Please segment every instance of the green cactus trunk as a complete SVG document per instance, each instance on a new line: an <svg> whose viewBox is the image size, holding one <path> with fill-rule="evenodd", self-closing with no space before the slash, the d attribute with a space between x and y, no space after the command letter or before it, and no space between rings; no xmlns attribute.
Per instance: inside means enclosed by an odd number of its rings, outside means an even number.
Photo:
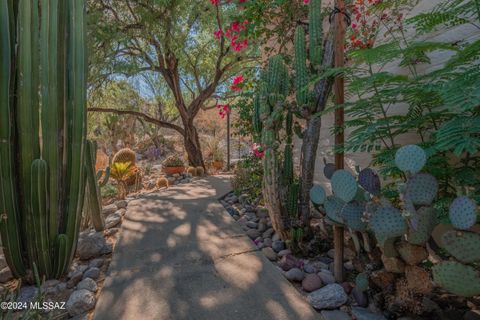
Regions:
<svg viewBox="0 0 480 320"><path fill-rule="evenodd" d="M0 118L0 211L3 215L0 228L6 259L14 275L18 277L26 275L27 271L37 265L40 275L47 278L58 277L65 272L73 256L78 233L79 218L83 207L83 194L85 189L84 156L86 117L86 54L85 31L85 0L21 0L17 1L2 1L0 5Z"/></svg>
<svg viewBox="0 0 480 320"><path fill-rule="evenodd" d="M321 12L322 0L311 0L309 6L309 37L310 59L310 64L315 70L319 70L322 64L323 30L323 22Z"/></svg>
<svg viewBox="0 0 480 320"><path fill-rule="evenodd" d="M99 185L97 181L97 175L95 174L96 146L93 141L87 141L87 145L85 157L85 166L87 186L85 200L85 209L96 231L100 231L104 230L104 223L103 218L101 213L102 209L102 201L100 189Z"/></svg>
<svg viewBox="0 0 480 320"><path fill-rule="evenodd" d="M298 107L303 107L307 104L308 100L308 81L307 58L306 50L305 45L305 31L303 27L299 26L296 30L294 39L295 53L295 80L296 100Z"/></svg>

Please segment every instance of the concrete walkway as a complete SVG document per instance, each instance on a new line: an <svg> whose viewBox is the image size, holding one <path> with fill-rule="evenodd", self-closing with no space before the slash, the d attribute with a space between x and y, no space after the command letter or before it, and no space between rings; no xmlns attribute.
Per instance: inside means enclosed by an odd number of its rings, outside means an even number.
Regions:
<svg viewBox="0 0 480 320"><path fill-rule="evenodd" d="M176 186L157 194L146 195L130 203L122 227L121 235L110 266L108 275L98 301L94 318L98 320L122 320L151 319L160 320L181 319L218 320L319 319L320 315L316 313L296 290L266 258L257 249L217 200L231 188L227 176L215 176Z"/></svg>

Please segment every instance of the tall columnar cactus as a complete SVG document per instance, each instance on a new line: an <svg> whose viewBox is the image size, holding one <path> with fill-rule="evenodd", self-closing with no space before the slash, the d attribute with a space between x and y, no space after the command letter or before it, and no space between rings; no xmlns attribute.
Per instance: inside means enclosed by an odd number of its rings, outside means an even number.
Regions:
<svg viewBox="0 0 480 320"><path fill-rule="evenodd" d="M84 157L86 118L86 73L85 0L29 0L9 1L0 2L0 119L0 211L1 215L0 228L6 259L15 276L23 276L36 265L40 273L48 278L61 276L67 269L75 251L85 188Z"/></svg>
<svg viewBox="0 0 480 320"><path fill-rule="evenodd" d="M96 144L92 141L87 141L85 159L86 185L87 187L85 195L84 205L88 216L91 220L91 222L97 231L102 231L104 228L104 223L103 218L101 213L102 209L102 198L100 189L100 185L97 178L99 176L95 173L96 153L97 149ZM108 172L105 177L108 178Z"/></svg>
<svg viewBox="0 0 480 320"><path fill-rule="evenodd" d="M311 0L309 6L309 44L310 62L313 68L318 70L322 63L322 58L323 26L323 21L321 11L322 0Z"/></svg>

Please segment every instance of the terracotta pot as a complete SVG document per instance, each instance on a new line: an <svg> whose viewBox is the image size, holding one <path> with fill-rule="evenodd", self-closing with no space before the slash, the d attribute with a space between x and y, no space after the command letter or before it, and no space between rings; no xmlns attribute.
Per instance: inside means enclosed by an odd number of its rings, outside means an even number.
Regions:
<svg viewBox="0 0 480 320"><path fill-rule="evenodd" d="M223 169L224 163L223 161L213 161L213 166L216 170L220 170Z"/></svg>
<svg viewBox="0 0 480 320"><path fill-rule="evenodd" d="M178 167L164 167L162 168L164 173L168 175L179 174L185 172L185 168L184 166L180 166Z"/></svg>

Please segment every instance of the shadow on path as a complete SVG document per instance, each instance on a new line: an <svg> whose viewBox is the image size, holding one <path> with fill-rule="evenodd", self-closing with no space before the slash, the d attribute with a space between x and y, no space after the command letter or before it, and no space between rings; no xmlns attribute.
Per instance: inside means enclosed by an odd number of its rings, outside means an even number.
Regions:
<svg viewBox="0 0 480 320"><path fill-rule="evenodd" d="M320 317L270 262L256 248L243 231L228 214L217 200L230 190L229 176L215 176L176 186L157 194L150 194L129 203L121 233L108 274L97 304L94 320L147 319L252 320L285 319L316 319Z"/></svg>

